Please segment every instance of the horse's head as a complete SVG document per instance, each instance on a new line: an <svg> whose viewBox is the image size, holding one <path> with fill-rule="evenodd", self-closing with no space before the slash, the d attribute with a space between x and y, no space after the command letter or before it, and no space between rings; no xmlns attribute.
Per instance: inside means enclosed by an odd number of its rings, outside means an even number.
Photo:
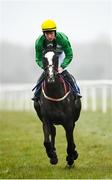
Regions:
<svg viewBox="0 0 112 180"><path fill-rule="evenodd" d="M51 49L52 50L47 50L44 52L43 59L43 64L45 73L45 77L46 77L48 83L54 83L55 81L56 76L58 72L58 57L56 51Z"/></svg>

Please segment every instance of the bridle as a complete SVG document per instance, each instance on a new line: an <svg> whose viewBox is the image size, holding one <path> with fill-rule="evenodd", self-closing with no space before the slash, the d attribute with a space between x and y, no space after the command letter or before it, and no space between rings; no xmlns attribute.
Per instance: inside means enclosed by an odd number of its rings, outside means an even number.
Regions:
<svg viewBox="0 0 112 180"><path fill-rule="evenodd" d="M46 89L45 84L45 80L42 84L42 92L44 96L47 100L58 102L63 100L69 95L70 91L70 89L67 91L66 83L65 82L61 76L60 74L60 80L63 84L64 88L64 96L60 98L53 98L46 95L45 90ZM58 69L54 69L54 64L51 63L52 60L50 56L49 61L49 63L47 65L44 69L46 72L49 71L49 80L51 78L52 81L54 77L54 79L56 78L53 76L57 76L59 74ZM54 56L53 54L52 58ZM54 71L56 72L53 72ZM55 80L54 81L55 83Z"/></svg>

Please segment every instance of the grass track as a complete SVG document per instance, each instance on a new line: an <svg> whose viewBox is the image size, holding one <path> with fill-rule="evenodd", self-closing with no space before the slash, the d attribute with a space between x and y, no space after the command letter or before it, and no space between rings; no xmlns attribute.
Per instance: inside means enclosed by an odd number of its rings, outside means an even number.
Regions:
<svg viewBox="0 0 112 180"><path fill-rule="evenodd" d="M50 165L49 160L46 155L45 150L43 146L43 133L41 123L37 118L35 112L10 112L2 111L0 114L0 178L5 179L11 178L16 179L22 178L23 179L40 179L38 178L61 179L71 178L78 179L112 179L112 117L112 113L108 112L107 114L103 114L99 112L94 113L90 112L81 113L80 120L76 123L76 127L74 133L75 140L79 154L79 157L75 164L74 168L68 169L65 167L66 163L66 143L65 132L61 126L57 126L56 147L59 160L59 163L55 166Z"/></svg>

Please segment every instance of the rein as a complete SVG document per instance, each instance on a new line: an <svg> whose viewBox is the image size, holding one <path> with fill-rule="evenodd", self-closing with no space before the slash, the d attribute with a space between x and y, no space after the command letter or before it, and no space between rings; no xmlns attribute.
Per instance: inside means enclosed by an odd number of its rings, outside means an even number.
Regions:
<svg viewBox="0 0 112 180"><path fill-rule="evenodd" d="M49 100L54 102L58 102L63 100L69 95L70 91L70 89L67 93L67 90L65 82L63 79L63 78L60 79L62 80L64 87L65 95L63 97L59 98L54 98L47 96L44 89L45 84L45 80L42 84L42 92L45 98Z"/></svg>

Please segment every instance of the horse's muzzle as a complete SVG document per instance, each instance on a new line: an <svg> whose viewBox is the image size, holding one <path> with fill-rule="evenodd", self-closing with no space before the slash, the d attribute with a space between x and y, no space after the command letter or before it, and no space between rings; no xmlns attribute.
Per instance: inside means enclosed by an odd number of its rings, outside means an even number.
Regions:
<svg viewBox="0 0 112 180"><path fill-rule="evenodd" d="M48 83L54 83L55 81L54 77L50 77L52 78L48 78Z"/></svg>

